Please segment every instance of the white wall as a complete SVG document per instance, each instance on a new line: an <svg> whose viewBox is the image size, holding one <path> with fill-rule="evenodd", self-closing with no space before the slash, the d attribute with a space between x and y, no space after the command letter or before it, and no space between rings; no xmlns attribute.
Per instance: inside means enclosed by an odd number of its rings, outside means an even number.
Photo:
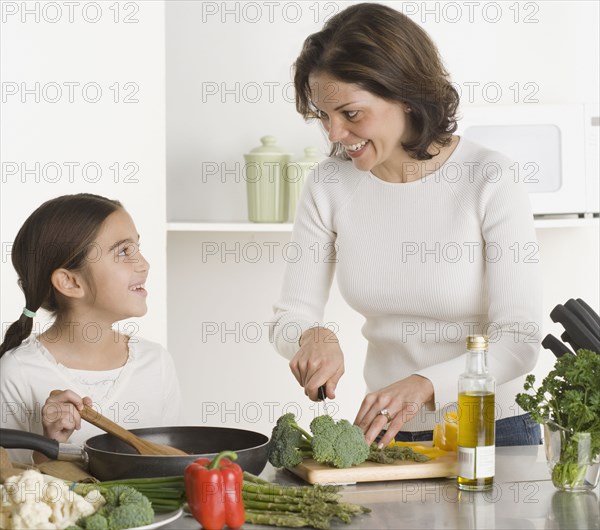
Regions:
<svg viewBox="0 0 600 530"><path fill-rule="evenodd" d="M0 151L3 165L0 193L2 250L0 316L4 328L19 315L23 302L10 261L9 246L25 217L45 199L65 193L89 191L120 198L131 211L142 237L143 250L151 263L149 314L139 321L141 335L166 343L175 356L192 422L236 423L268 433L286 403L299 403L307 416L315 412L293 379L283 358L278 357L268 342L265 323L271 318L271 306L278 296L284 268L287 234L170 234L167 241L164 230L165 220L246 220L245 185L239 174L243 153L257 145L260 135L275 134L282 145L299 156L306 145L327 146L317 126L305 124L293 109L289 70L306 35L317 30L342 2L247 2L243 4L186 0L169 2L151 1L102 2L99 21L92 2L80 2L71 14L64 2L1 2L0 72L3 92ZM393 5L406 11L435 38L456 83L463 88L463 100L469 102L468 83L480 83L470 103L485 103L483 87L492 81L501 85L501 104L514 104L515 86L520 88L516 103L533 94L541 104L598 101L598 5L594 2L549 2L518 3L518 23L513 2L501 2L501 12L494 12L494 2L480 2L471 15L466 4L454 2L398 2ZM598 228L570 228L538 231L545 282L545 314L569 297L583 297L598 310ZM362 318L346 307L334 284L325 320L339 324L348 370L338 389L340 414L352 419L363 394L362 367L365 345L360 333ZM70 180L65 163L97 163L103 171L98 183L76 170ZM114 183L113 163L138 163L137 183L124 182L124 171ZM98 83L104 92L97 103L87 103L80 90L85 83ZM46 91L37 103L34 95L10 94L10 90L22 82ZM13 164L32 166L39 161L40 172L12 174ZM53 104L52 82L63 86L63 98ZM51 165L43 172L44 163L63 165L63 174L57 179ZM66 83L80 83L70 103ZM58 13L42 6L62 5L62 18L53 23ZM165 127L167 136L168 175L165 179ZM136 103L123 102L137 86ZM121 88L117 104L113 99L115 83ZM264 253L259 260L253 252L258 248ZM23 5L33 11L23 16ZM86 97L94 97L92 84ZM553 331L548 318L545 331ZM165 119L165 70L167 111ZM462 7L451 13L450 5Z"/></svg>
<svg viewBox="0 0 600 530"><path fill-rule="evenodd" d="M259 138L266 134L276 135L281 145L300 157L306 145L315 145L325 151L327 144L317 124L306 125L295 110L290 68L308 34L318 31L328 16L355 2L203 2L174 0L167 3L167 78L168 220L247 220L247 214L242 155L259 144ZM405 11L428 31L438 46L453 80L462 94L462 105L479 105L494 101L496 105L523 104L581 103L598 101L599 72L598 67L598 4L594 2L544 1L540 2L478 2L478 7L469 2L383 2Z"/></svg>
<svg viewBox="0 0 600 530"><path fill-rule="evenodd" d="M305 146L316 145L325 153L326 141L316 125L306 125L294 109L290 69L307 35L320 29L326 17L352 2L299 2L247 3L171 1L167 5L167 122L168 220L243 221L247 219L245 184L241 171L244 153L258 145L260 136L274 134L281 145L300 157ZM187 402L193 404L191 420L213 424L233 423L269 433L273 422L291 403L298 404L306 422L316 412L290 374L286 360L278 356L269 342L265 324L271 317L271 306L278 296L286 260L284 250L289 234L211 233L171 233L168 238L168 308L169 346L180 367ZM463 104L504 104L582 103L598 101L598 4L593 2L385 2L407 13L433 36L463 97ZM538 231L545 286L544 299L545 314L571 297L582 297L599 309L598 225L590 228L546 229ZM341 416L353 419L363 395L362 367L366 345L360 333L362 318L347 307L334 284L325 318L339 326L347 371L337 390ZM543 350L536 373L544 374L553 361L550 353ZM548 316L543 331L558 333Z"/></svg>
<svg viewBox="0 0 600 530"><path fill-rule="evenodd" d="M91 192L119 199L131 213L141 236L142 249L151 264L148 286L150 310L145 318L120 325L120 329L166 343L166 283L165 126L164 3L160 1L124 3L2 2L1 70L2 94L1 154L2 158L1 207L2 274L1 321L3 330L19 316L24 303L10 259L10 247L19 228L30 213L45 200L63 194ZM36 319L36 329L43 329L48 320L42 316Z"/></svg>

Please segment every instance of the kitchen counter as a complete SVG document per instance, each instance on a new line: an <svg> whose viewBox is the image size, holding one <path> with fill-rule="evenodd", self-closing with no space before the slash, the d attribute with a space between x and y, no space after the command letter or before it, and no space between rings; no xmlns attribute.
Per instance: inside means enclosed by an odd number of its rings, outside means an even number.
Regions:
<svg viewBox="0 0 600 530"><path fill-rule="evenodd" d="M416 481L373 482L344 486L340 492L345 501L363 505L372 509L371 513L353 519L352 525L335 522L331 528L390 529L431 529L435 528L454 529L593 529L600 530L600 488L588 493L569 493L559 491L552 485L542 446L516 446L496 448L496 475L494 488L487 492L459 492L453 479L431 479ZM260 476L264 479L284 484L305 484L288 471L276 470L268 465ZM191 517L185 516L164 527L166 529L197 529L201 526ZM276 527L244 525L248 528L272 528Z"/></svg>

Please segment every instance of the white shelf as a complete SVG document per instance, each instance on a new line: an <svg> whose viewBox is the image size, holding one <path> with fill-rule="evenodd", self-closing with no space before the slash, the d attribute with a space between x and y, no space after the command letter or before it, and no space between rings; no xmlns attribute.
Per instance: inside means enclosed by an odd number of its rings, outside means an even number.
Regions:
<svg viewBox="0 0 600 530"><path fill-rule="evenodd" d="M292 223L262 223L240 222L167 222L167 232L248 232L253 233L264 232L268 233L279 232L292 232ZM560 218L534 219L534 225L536 229L555 228L576 228L598 226L600 220L596 217L594 218Z"/></svg>
<svg viewBox="0 0 600 530"><path fill-rule="evenodd" d="M581 218L540 218L534 219L534 226L539 229L550 228L577 228L599 226L599 217Z"/></svg>
<svg viewBox="0 0 600 530"><path fill-rule="evenodd" d="M167 232L292 232L292 223L262 223L240 222L167 222Z"/></svg>

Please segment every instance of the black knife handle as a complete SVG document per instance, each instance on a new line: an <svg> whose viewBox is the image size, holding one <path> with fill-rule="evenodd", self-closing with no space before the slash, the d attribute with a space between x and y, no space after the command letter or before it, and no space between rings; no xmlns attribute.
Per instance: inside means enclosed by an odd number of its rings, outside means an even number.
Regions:
<svg viewBox="0 0 600 530"><path fill-rule="evenodd" d="M318 390L318 398L320 401L324 401L326 398L326 386L325 384L321 386L320 386Z"/></svg>
<svg viewBox="0 0 600 530"><path fill-rule="evenodd" d="M563 342L568 344L572 348L574 352L577 352L580 348L571 338L567 332L563 332L560 337Z"/></svg>
<svg viewBox="0 0 600 530"><path fill-rule="evenodd" d="M600 340L600 324L596 323L592 316L588 312L580 303L573 299L570 299L564 304L566 308L572 312L577 318L592 334L596 338Z"/></svg>
<svg viewBox="0 0 600 530"><path fill-rule="evenodd" d="M583 299L579 298L578 297L577 301L589 314L599 327L600 327L600 315L597 314Z"/></svg>
<svg viewBox="0 0 600 530"><path fill-rule="evenodd" d="M550 350L554 354L556 358L559 358L566 354L573 354L573 352L558 339L554 335L548 334L542 341L541 343L544 348Z"/></svg>
<svg viewBox="0 0 600 530"><path fill-rule="evenodd" d="M600 353L600 341L581 323L577 319L567 308L561 305L557 305L550 314L551 319L555 322L560 322L563 326L569 337L580 347L589 349Z"/></svg>
<svg viewBox="0 0 600 530"><path fill-rule="evenodd" d="M0 446L12 449L28 449L37 451L52 459L57 459L59 454L59 443L55 440L33 433L11 429L0 428Z"/></svg>

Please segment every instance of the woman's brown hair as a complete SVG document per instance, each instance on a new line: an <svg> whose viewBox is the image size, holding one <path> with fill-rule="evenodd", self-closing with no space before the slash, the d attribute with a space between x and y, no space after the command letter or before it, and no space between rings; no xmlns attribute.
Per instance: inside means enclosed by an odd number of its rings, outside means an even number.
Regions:
<svg viewBox="0 0 600 530"><path fill-rule="evenodd" d="M294 65L294 81L296 93L296 109L306 119L317 118L311 100L309 76L314 73L326 73L343 82L354 84L371 93L389 101L404 103L410 108L408 115L414 136L410 141L403 143L403 148L418 160L428 160L434 156L427 151L431 145L442 146L447 145L456 129L456 114L459 102L459 95L451 83L436 46L425 31L401 12L379 4L362 3L351 6L329 19L322 30L309 36L305 41L301 52ZM333 144L330 155L347 158L345 151L340 144Z"/></svg>
<svg viewBox="0 0 600 530"><path fill-rule="evenodd" d="M25 306L29 311L36 312L40 307L57 316L65 309L52 284L51 279L52 274L56 269L63 268L74 271L85 271L86 261L101 226L109 215L122 207L118 201L91 194L78 194L61 196L45 202L30 215L17 234L11 250L12 263L18 275L18 282L25 296ZM18 346L30 335L33 325L33 319L23 314L8 329L0 348L0 357L7 351Z"/></svg>

